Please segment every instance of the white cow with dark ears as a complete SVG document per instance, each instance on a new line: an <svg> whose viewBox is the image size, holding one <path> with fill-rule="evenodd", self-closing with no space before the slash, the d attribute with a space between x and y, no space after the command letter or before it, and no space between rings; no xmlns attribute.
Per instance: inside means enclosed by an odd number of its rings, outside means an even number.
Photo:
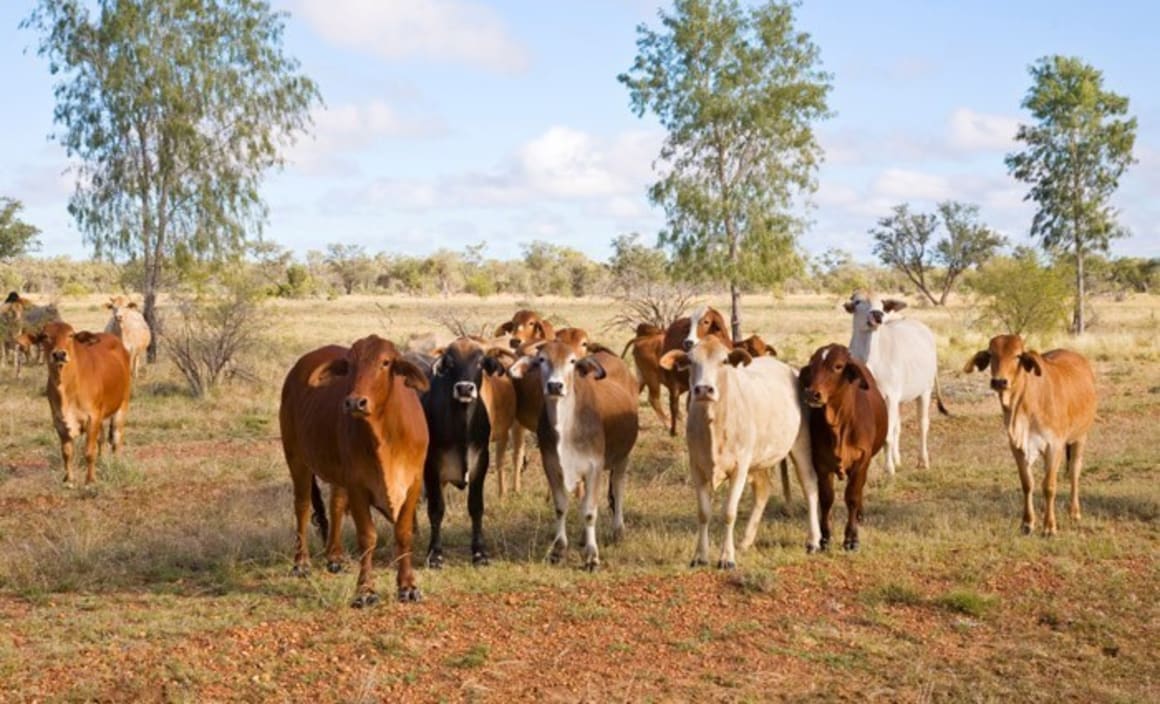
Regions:
<svg viewBox="0 0 1160 704"><path fill-rule="evenodd" d="M844 305L846 311L852 314L852 333L849 348L852 355L865 363L872 373L887 404L888 426L884 456L887 474L893 476L897 466L901 464L900 439L901 428L900 405L908 401L916 400L920 430L920 468L928 468L930 464L928 448L931 396L935 395L939 412L950 415L943 403L937 375L938 370L936 342L932 331L920 321L903 318L895 314L906 307L907 303L894 299L884 299L872 293L857 290Z"/></svg>

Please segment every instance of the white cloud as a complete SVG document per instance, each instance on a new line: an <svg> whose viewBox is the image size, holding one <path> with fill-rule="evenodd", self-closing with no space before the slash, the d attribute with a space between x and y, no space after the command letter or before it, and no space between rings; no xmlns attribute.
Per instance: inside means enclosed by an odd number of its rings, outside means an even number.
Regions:
<svg viewBox="0 0 1160 704"><path fill-rule="evenodd" d="M1019 126L1019 119L1012 117L978 112L966 107L960 107L953 111L949 119L947 138L951 147L959 150L975 152L980 151L1007 151L1015 146L1014 138Z"/></svg>
<svg viewBox="0 0 1160 704"><path fill-rule="evenodd" d="M296 0L302 15L322 37L335 44L392 60L414 58L461 63L506 73L520 72L528 68L529 60L527 49L512 37L502 19L492 8L472 0Z"/></svg>
<svg viewBox="0 0 1160 704"><path fill-rule="evenodd" d="M871 188L875 194L895 199L900 202L914 200L938 200L952 197L953 192L945 177L907 169L887 168L875 180Z"/></svg>
<svg viewBox="0 0 1160 704"><path fill-rule="evenodd" d="M402 114L379 98L363 104L342 104L327 108L319 107L312 111L314 126L311 134L300 136L295 144L288 149L286 156L288 162L293 168L311 175L325 174L329 175L350 174L355 170L347 157L353 152L363 149L381 139L434 137L445 132L446 128L439 118Z"/></svg>

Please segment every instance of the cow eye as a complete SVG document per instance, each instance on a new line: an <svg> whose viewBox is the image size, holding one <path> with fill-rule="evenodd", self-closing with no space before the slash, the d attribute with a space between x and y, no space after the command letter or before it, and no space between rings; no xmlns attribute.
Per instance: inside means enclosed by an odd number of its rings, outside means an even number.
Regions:
<svg viewBox="0 0 1160 704"><path fill-rule="evenodd" d="M574 359L570 359L569 362L569 364L574 365L576 362L576 360Z"/></svg>
<svg viewBox="0 0 1160 704"><path fill-rule="evenodd" d="M842 363L838 363L834 365L834 369L839 372L842 371L845 365Z"/></svg>
<svg viewBox="0 0 1160 704"><path fill-rule="evenodd" d="M391 363L391 359L385 359L382 363L382 367L385 368L389 367Z"/></svg>

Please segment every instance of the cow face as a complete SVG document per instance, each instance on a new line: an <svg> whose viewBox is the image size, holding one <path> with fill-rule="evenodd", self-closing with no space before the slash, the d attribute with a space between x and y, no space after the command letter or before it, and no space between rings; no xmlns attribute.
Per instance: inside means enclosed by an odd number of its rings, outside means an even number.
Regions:
<svg viewBox="0 0 1160 704"><path fill-rule="evenodd" d="M479 392L484 374L495 376L505 374L504 365L495 357L490 355L476 342L467 338L461 338L452 342L435 360L432 366L432 375L445 378L449 383L453 400L466 404L471 403L479 398Z"/></svg>
<svg viewBox="0 0 1160 704"><path fill-rule="evenodd" d="M981 371L989 367L991 374L990 387L1000 394L1000 399L1004 400L1006 394L1013 386L1019 375L1026 372L1041 376L1042 370L1038 353L1025 349L1023 338L1018 335L999 335L991 339L987 350L978 351L964 367L964 372Z"/></svg>
<svg viewBox="0 0 1160 704"><path fill-rule="evenodd" d="M538 369L542 383L542 390L545 398L562 398L568 395L577 375L582 378L591 374L597 380L605 378L606 373L603 367L595 357L579 353L569 344L558 341L551 341L540 345L534 354L525 356L513 364L509 371L514 378L521 378L533 368Z"/></svg>
<svg viewBox="0 0 1160 704"><path fill-rule="evenodd" d="M58 322L51 322L44 326L42 331L32 336L25 335L24 339L39 346L44 353L52 371L58 372L75 359L75 345L79 344L86 345L94 344L98 339L94 334L86 331L76 332L68 323Z"/></svg>
<svg viewBox="0 0 1160 704"><path fill-rule="evenodd" d="M672 350L663 355L660 361L660 366L665 369L678 372L688 369L690 376L689 383L692 403L710 403L719 400L719 376L724 366L747 366L753 359L746 350L738 348L730 349L715 336L710 336L693 345L689 351Z"/></svg>
<svg viewBox="0 0 1160 704"><path fill-rule="evenodd" d="M690 328L689 333L682 343L682 347L687 353L698 342L712 336L718 336L723 339L731 339L727 329L725 321L721 313L710 307L705 306L698 309L690 316Z"/></svg>
<svg viewBox="0 0 1160 704"><path fill-rule="evenodd" d="M310 379L310 385L319 386L346 380L350 385L350 390L343 402L343 411L357 418L363 418L377 414L385 406L394 385L394 377L401 377L407 386L419 392L425 392L430 386L426 376L418 366L402 358L394 344L375 335L355 341L345 357L333 361L315 370Z"/></svg>
<svg viewBox="0 0 1160 704"><path fill-rule="evenodd" d="M908 306L905 302L894 299L883 299L876 294L863 291L856 291L844 305L845 310L853 315L853 326L855 333L864 331L869 332L875 332L888 318L889 314L899 311Z"/></svg>
<svg viewBox="0 0 1160 704"><path fill-rule="evenodd" d="M511 349L519 349L528 343L543 340L548 340L554 338L554 331L550 323L546 322L536 312L529 310L519 310L512 319L496 329L495 336L509 335Z"/></svg>
<svg viewBox="0 0 1160 704"><path fill-rule="evenodd" d="M124 322L125 315L127 310L137 310L137 303L129 301L123 296L114 296L104 306L111 311L114 319L120 324Z"/></svg>
<svg viewBox="0 0 1160 704"><path fill-rule="evenodd" d="M870 374L865 367L851 356L847 347L841 345L831 344L820 348L812 355L809 365L800 371L799 380L807 404L814 408L820 408L826 405L830 399L839 396L849 384L857 384L862 389L870 389Z"/></svg>

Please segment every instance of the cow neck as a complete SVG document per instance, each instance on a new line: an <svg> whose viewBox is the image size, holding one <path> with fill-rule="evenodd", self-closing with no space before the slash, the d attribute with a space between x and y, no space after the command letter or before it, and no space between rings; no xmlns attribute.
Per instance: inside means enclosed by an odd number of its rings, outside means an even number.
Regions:
<svg viewBox="0 0 1160 704"><path fill-rule="evenodd" d="M726 447L728 439L726 436L730 417L728 404L736 400L736 394L732 392L732 383L737 372L733 367L721 367L718 372L715 382L718 389L718 397L716 401L707 403L689 402L689 421L696 419L702 422L690 423L689 427L696 434L705 433L701 437L702 441L708 441L714 461L720 448Z"/></svg>
<svg viewBox="0 0 1160 704"><path fill-rule="evenodd" d="M77 398L76 392L78 377L76 366L80 361L78 356L74 354L74 359L62 369L56 368L50 360L46 363L49 365L47 388L48 395L61 399Z"/></svg>
<svg viewBox="0 0 1160 704"><path fill-rule="evenodd" d="M1038 387L1032 379L1032 373L1019 370L1012 381L1010 388L1004 393L999 393L999 399L1008 433L1011 438L1015 438L1021 434L1021 429L1017 427L1021 416L1017 411L1036 396Z"/></svg>
<svg viewBox="0 0 1160 704"><path fill-rule="evenodd" d="M880 325L878 330L874 331L861 330L853 333L850 341L849 348L850 354L861 361L865 364L869 365L869 361L872 356L877 357L880 345L880 333L885 324Z"/></svg>
<svg viewBox="0 0 1160 704"><path fill-rule="evenodd" d="M549 424L557 437L557 443L565 438L564 422L569 424L568 430L574 430L577 426L578 416L582 409L591 406L590 397L593 391L588 383L574 377L571 384L572 388L568 394L563 397L544 395L544 407Z"/></svg>
<svg viewBox="0 0 1160 704"><path fill-rule="evenodd" d="M856 411L857 392L853 384L847 384L844 392L839 398L832 397L828 399L823 409L826 423L829 427L836 441L833 450L837 458L839 466L843 472L850 470L857 459L857 445L855 435L856 425L852 417ZM844 419L842 412L843 407L851 410L844 415L849 416Z"/></svg>

